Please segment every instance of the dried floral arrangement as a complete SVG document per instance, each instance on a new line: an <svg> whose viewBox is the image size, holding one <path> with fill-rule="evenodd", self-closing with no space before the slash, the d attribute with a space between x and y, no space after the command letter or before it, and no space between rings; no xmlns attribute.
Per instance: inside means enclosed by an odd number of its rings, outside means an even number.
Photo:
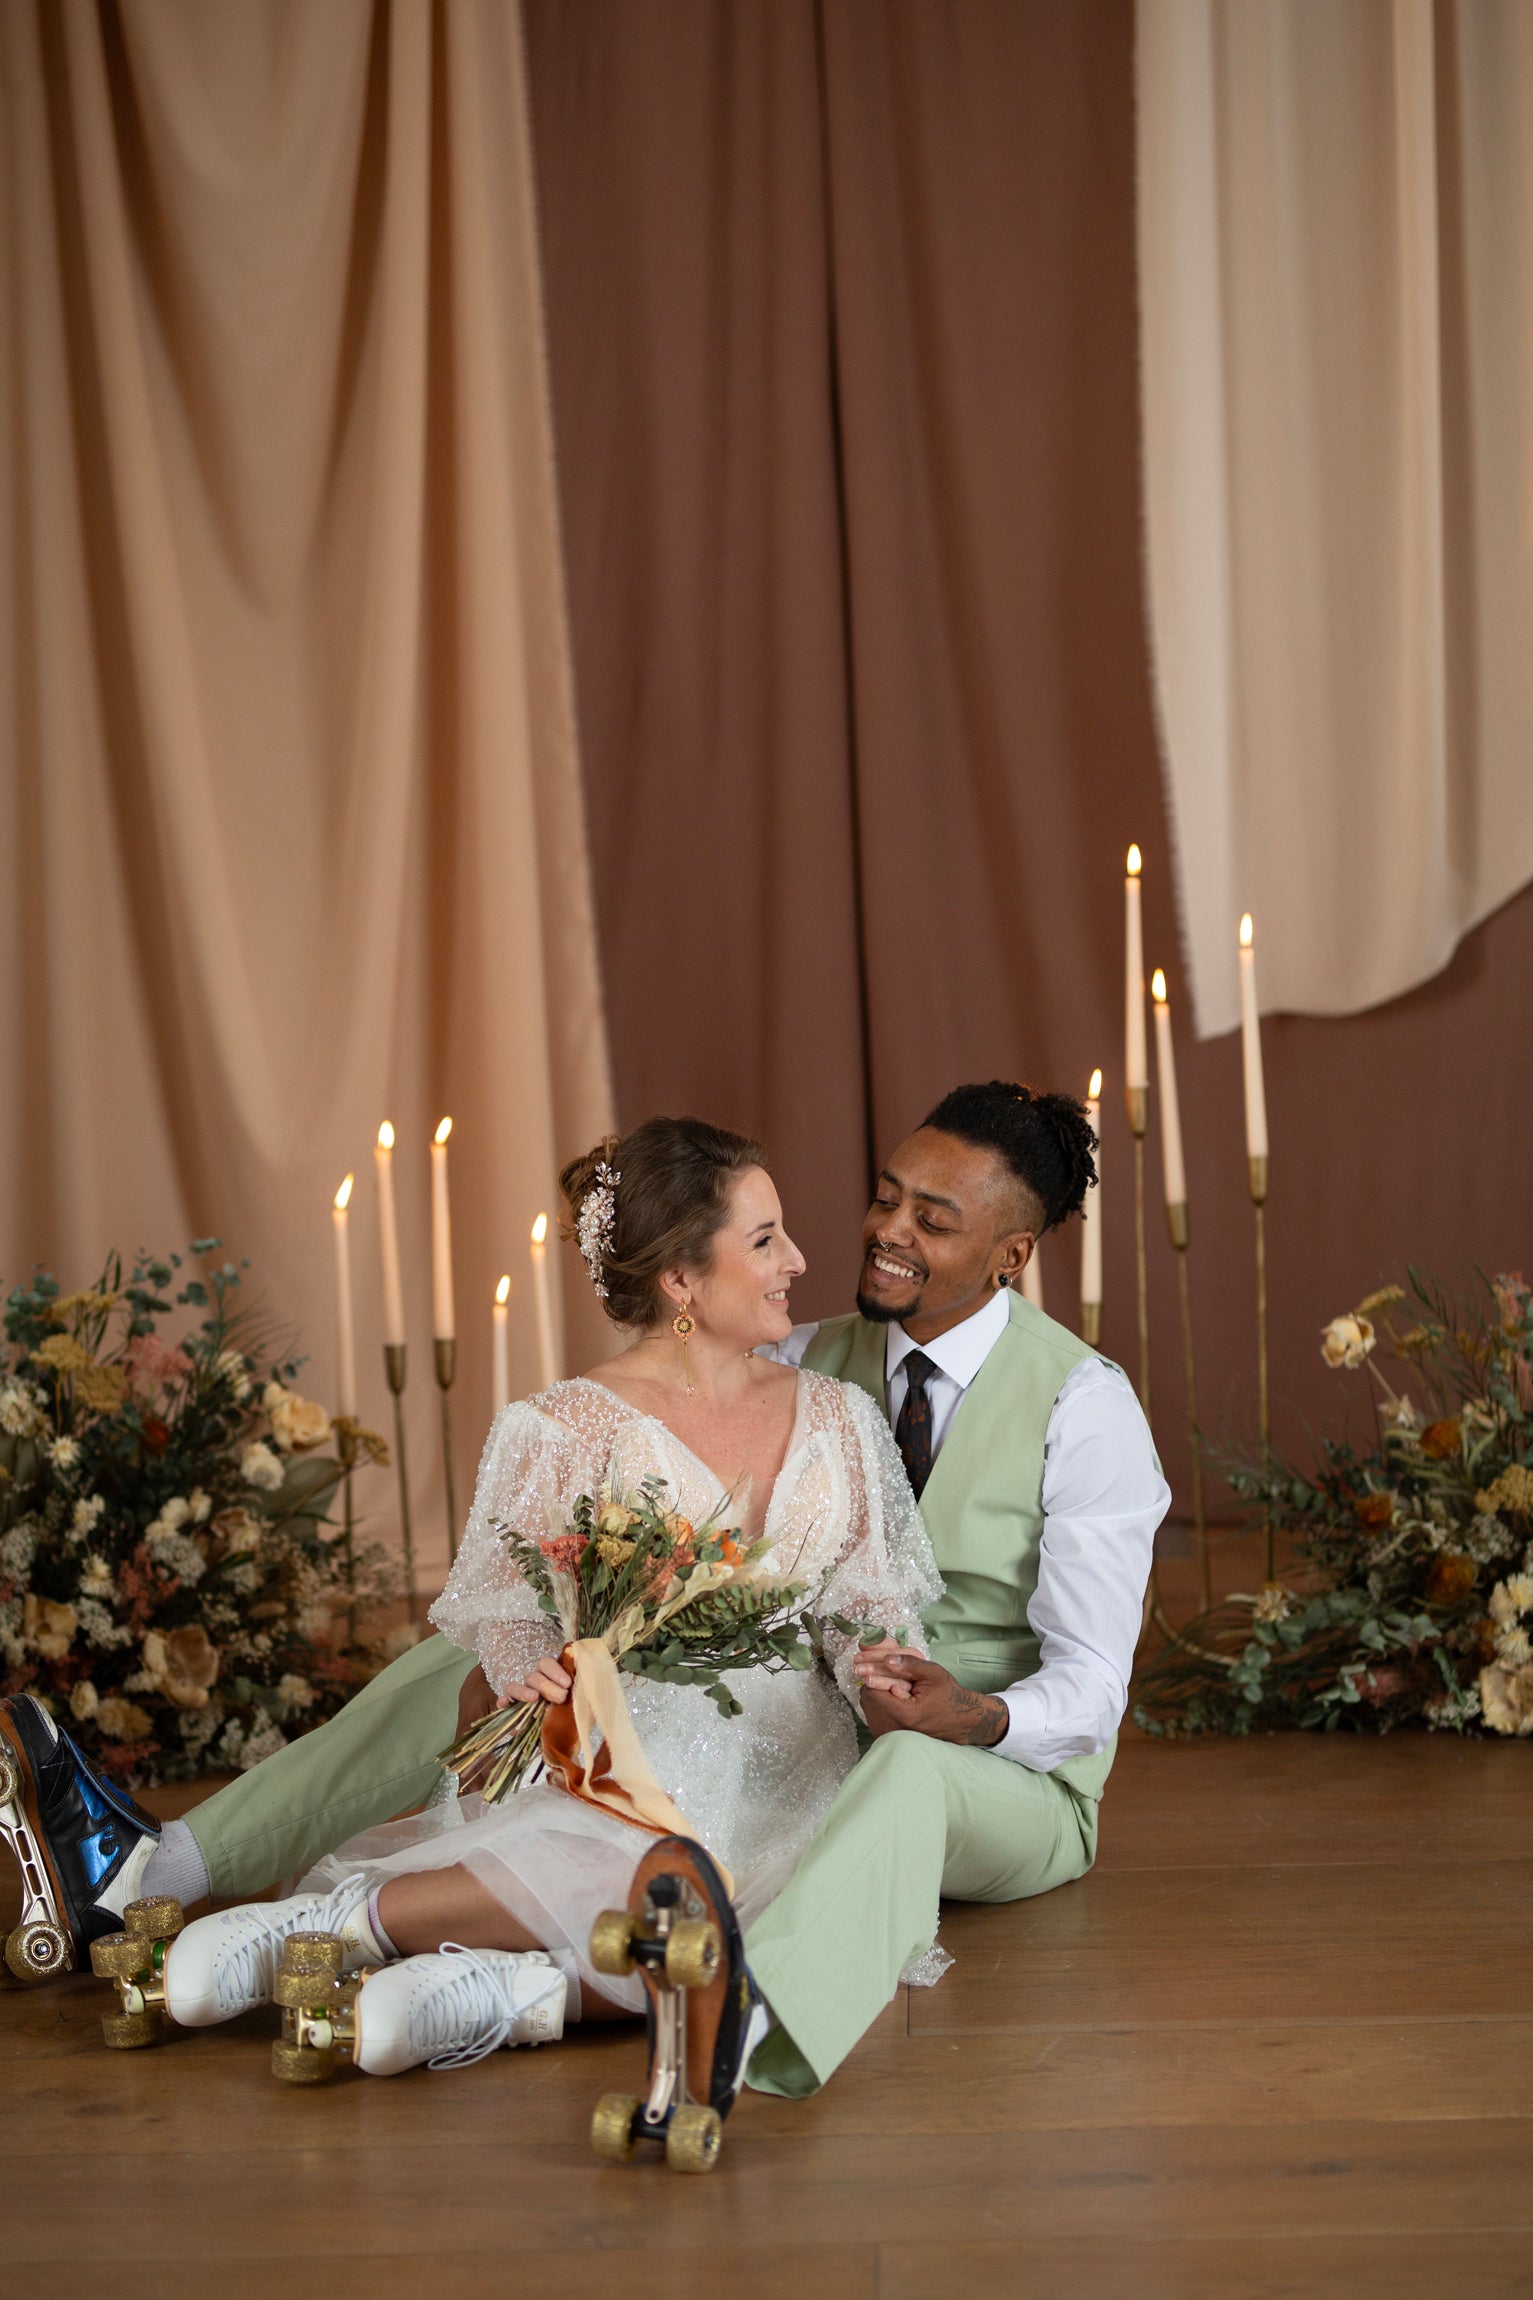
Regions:
<svg viewBox="0 0 1533 2300"><path fill-rule="evenodd" d="M240 1274L231 1263L199 1271L219 1241L196 1241L191 1264L140 1256L127 1273L113 1255L93 1289L66 1295L45 1270L7 1297L0 1353L0 1695L29 1691L42 1700L108 1774L136 1788L223 1767L247 1769L335 1711L382 1664L383 1652L360 1639L359 1624L394 1588L383 1550L348 1548L326 1516L348 1462L387 1459L382 1441L295 1392L296 1361L261 1363L267 1342L257 1319L234 1304ZM195 1329L174 1343L161 1337L167 1319Z"/></svg>
<svg viewBox="0 0 1533 2300"><path fill-rule="evenodd" d="M709 1518L696 1525L670 1507L665 1481L651 1477L626 1496L608 1486L577 1498L565 1520L538 1538L496 1522L495 1529L535 1591L540 1609L558 1624L567 1646L586 1638L602 1642L619 1669L648 1680L697 1688L728 1718L742 1711L725 1678L728 1672L759 1668L774 1672L809 1669L816 1659L823 1626L808 1613L816 1594L805 1583L756 1571L766 1539L747 1544L739 1528L726 1522L732 1497L726 1494ZM496 1712L472 1728L442 1760L460 1782L495 1803L532 1775L540 1761L547 1704L538 1699ZM883 1641L885 1631L830 1615L829 1625L868 1644Z"/></svg>
<svg viewBox="0 0 1533 2300"><path fill-rule="evenodd" d="M1390 1285L1331 1322L1321 1338L1324 1360L1337 1371L1365 1373L1373 1406L1373 1443L1323 1438L1311 1470L1269 1456L1228 1465L1230 1483L1297 1553L1297 1571L1251 1596L1236 1596L1195 1621L1155 1660L1143 1679L1135 1720L1156 1735L1346 1726L1379 1732L1409 1721L1462 1733L1533 1736L1533 1292L1518 1273L1496 1277L1462 1298L1413 1269L1405 1286Z"/></svg>

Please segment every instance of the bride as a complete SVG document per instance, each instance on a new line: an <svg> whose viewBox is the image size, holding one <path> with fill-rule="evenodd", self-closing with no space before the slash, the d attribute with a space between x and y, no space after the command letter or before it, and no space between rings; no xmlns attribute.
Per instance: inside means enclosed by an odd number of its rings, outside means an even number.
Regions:
<svg viewBox="0 0 1533 2300"><path fill-rule="evenodd" d="M632 1338L618 1357L502 1411L490 1430L463 1544L431 1620L480 1662L488 1706L571 1697L560 1638L495 1529L542 1535L583 1494L663 1478L671 1507L700 1524L725 1498L748 1540L765 1539L761 1570L823 1586L822 1610L901 1633L923 1653L920 1617L941 1592L929 1543L886 1422L860 1389L754 1355L789 1332L789 1286L803 1271L758 1144L702 1121L655 1118L573 1162L561 1175L566 1235L577 1240L607 1315ZM357 1992L355 2063L373 2074L467 2062L503 2044L557 2038L568 2021L642 2012L645 1982L596 1972L587 1953L593 1920L654 1868L655 1837L543 1780L490 1807L472 1793L353 1839L319 1862L286 1900L226 1910L193 1923L171 1945L166 1968L166 2009L189 2026L223 2020L270 1999L280 1945L295 1930L340 1933L352 1967L382 1967ZM630 1678L626 1701L651 1769L698 1843L679 1852L723 1921L742 2006L752 2007L736 1925L751 1922L782 1887L857 1757L856 1638L832 1633L813 1671L733 1673L728 1682L744 1713L727 1720L701 1690ZM728 2108L765 2019L763 2007L721 2030L713 2105ZM734 1915L720 1907L719 1865L732 1874Z"/></svg>

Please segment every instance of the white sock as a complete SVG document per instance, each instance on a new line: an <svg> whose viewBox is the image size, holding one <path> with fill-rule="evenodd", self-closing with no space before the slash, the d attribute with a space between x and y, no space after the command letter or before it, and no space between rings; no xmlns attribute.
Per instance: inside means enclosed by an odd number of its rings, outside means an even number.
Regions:
<svg viewBox="0 0 1533 2300"><path fill-rule="evenodd" d="M167 1821L136 1882L133 1897L171 1896L185 1907L210 1895L210 1880L204 1857L193 1832L184 1820Z"/></svg>
<svg viewBox="0 0 1533 2300"><path fill-rule="evenodd" d="M369 1956L367 1961L381 1963L398 1960L401 1953L384 1926L379 1913L380 1886L372 1889L363 1907L352 1921L360 1932L364 1924L378 1953L376 1958Z"/></svg>

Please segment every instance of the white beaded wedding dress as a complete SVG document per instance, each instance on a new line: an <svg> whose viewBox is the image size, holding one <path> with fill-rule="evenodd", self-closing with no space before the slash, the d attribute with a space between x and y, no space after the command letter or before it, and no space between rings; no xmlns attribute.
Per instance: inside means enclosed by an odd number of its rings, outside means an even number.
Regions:
<svg viewBox="0 0 1533 2300"><path fill-rule="evenodd" d="M802 1672L735 1671L728 1681L744 1713L726 1720L702 1691L624 1677L627 1704L656 1778L712 1854L732 1872L740 1921L749 1925L782 1887L857 1758L853 1638L830 1635L824 1665ZM496 1522L539 1537L566 1521L573 1500L609 1480L618 1493L658 1476L681 1514L701 1523L721 1502L720 1481L671 1431L600 1383L582 1376L502 1410L491 1428L461 1549L430 1619L457 1644L475 1653L499 1693L560 1648L561 1637L494 1529ZM823 1587L822 1610L908 1634L912 1649L925 1652L919 1617L942 1592L928 1539L887 1424L863 1392L828 1376L800 1372L793 1431L765 1513L763 1570ZM362 1870L376 1883L395 1873L460 1863L564 1964L573 1979L639 2011L643 1984L595 1976L585 1958L592 1921L601 1908L622 1904L648 1835L546 1782L535 1782L490 1808L476 1795L437 1799L426 1812L354 1838L308 1872L302 1890L323 1890Z"/></svg>

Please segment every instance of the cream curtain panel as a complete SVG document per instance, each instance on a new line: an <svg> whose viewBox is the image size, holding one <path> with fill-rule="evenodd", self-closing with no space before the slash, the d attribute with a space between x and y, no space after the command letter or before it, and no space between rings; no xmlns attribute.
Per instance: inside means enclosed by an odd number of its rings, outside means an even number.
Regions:
<svg viewBox="0 0 1533 2300"><path fill-rule="evenodd" d="M1238 1020L1234 937L1241 910L1256 914L1263 1005L1320 1015L1352 1012L1401 993L1442 968L1461 936L1533 876L1533 8L1521 0L1139 0L1137 57L1144 454L1152 654L1198 1029L1211 1035Z"/></svg>
<svg viewBox="0 0 1533 2300"><path fill-rule="evenodd" d="M352 1169L362 1416L384 1428L372 1143L381 1117L394 1119L411 1345L412 1449L424 1579L445 1560L428 1283L427 1143L438 1116L451 1112L460 1345L459 1494L465 1496L489 1412L489 1308L496 1274L514 1273L512 1386L536 1385L526 1238L560 1160L604 1130L610 1105L573 730L518 15L496 0L9 0L0 13L0 1041L0 1268L10 1283L43 1258L78 1285L112 1244L167 1246L209 1232L252 1261L251 1285L312 1356L305 1388L334 1403L329 1199ZM380 1524L393 1519L391 1480L367 1487ZM568 1346L594 1349L598 1319Z"/></svg>

